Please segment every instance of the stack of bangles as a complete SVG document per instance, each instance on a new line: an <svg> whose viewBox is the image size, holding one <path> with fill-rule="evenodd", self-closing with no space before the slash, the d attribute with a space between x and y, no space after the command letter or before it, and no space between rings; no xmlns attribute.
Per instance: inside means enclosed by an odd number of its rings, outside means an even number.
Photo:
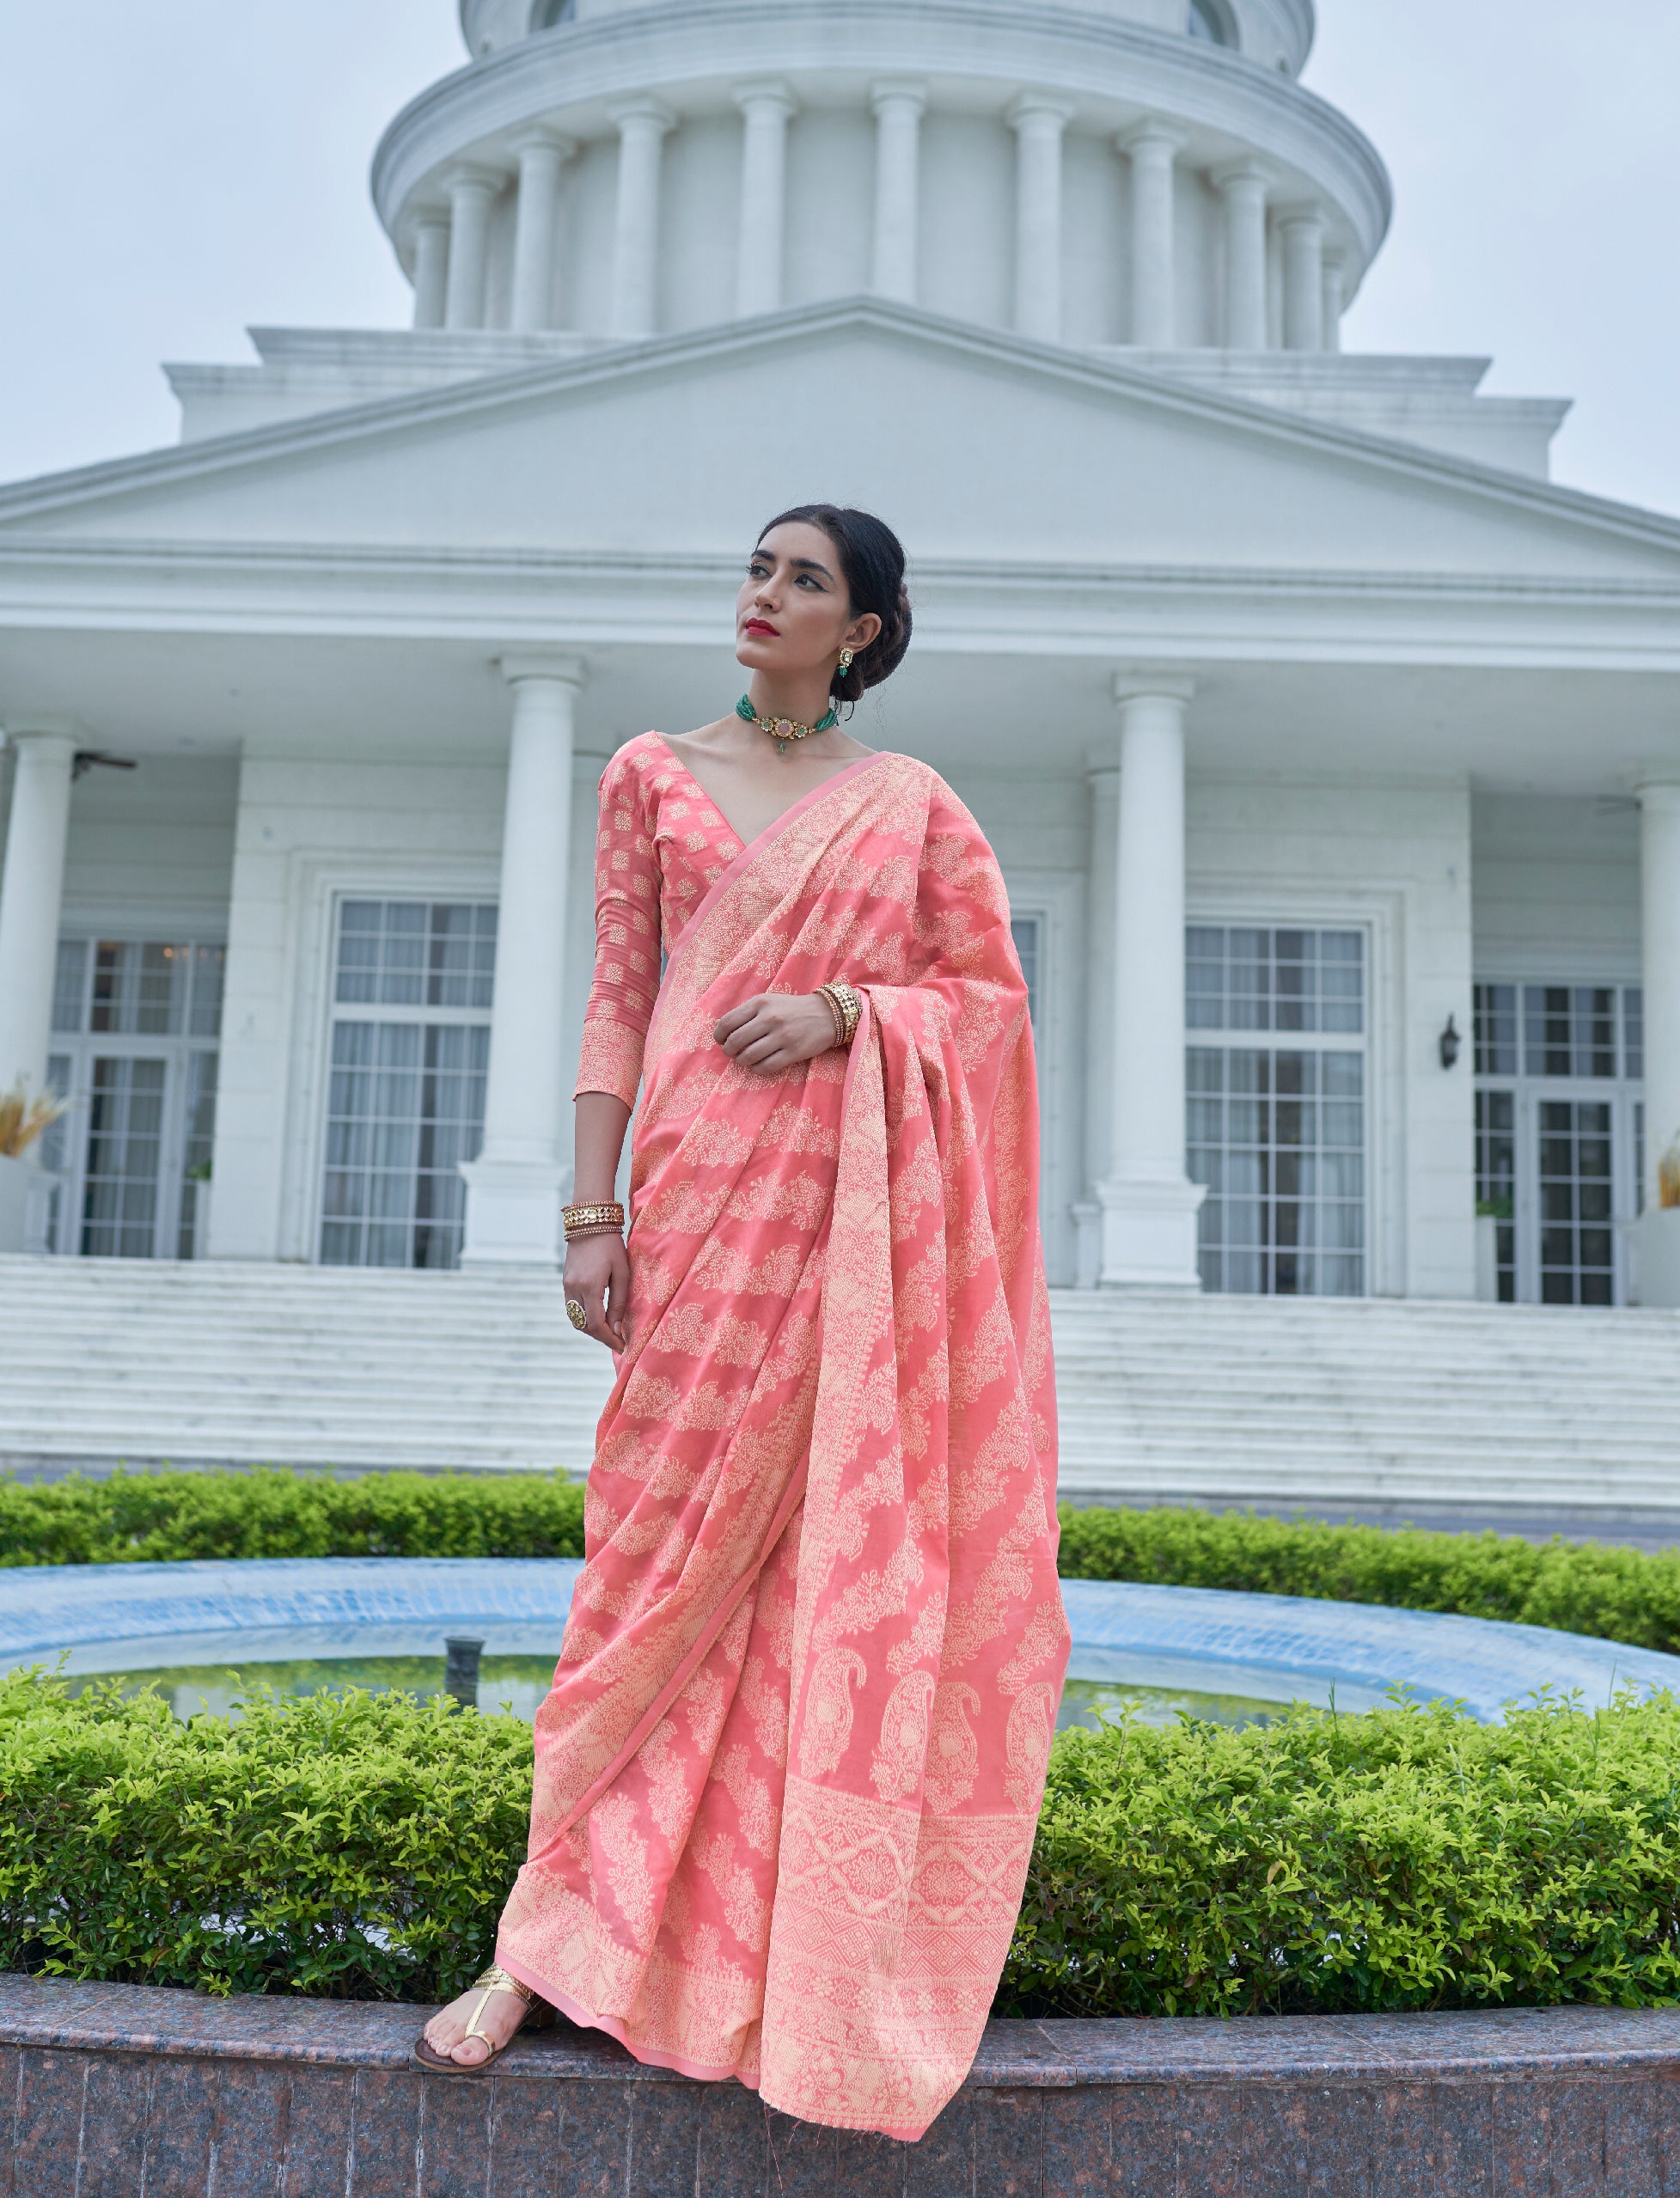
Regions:
<svg viewBox="0 0 1680 2198"><path fill-rule="evenodd" d="M854 1036L863 1006L860 995L849 983L842 980L829 981L816 989L828 1003L835 1020L837 1045L849 1047Z"/></svg>
<svg viewBox="0 0 1680 2198"><path fill-rule="evenodd" d="M625 1207L619 1201L567 1205L561 1210L566 1242L607 1233L620 1234L625 1226ZM581 1332L588 1330L589 1310L579 1299L567 1296L565 1308L573 1328Z"/></svg>

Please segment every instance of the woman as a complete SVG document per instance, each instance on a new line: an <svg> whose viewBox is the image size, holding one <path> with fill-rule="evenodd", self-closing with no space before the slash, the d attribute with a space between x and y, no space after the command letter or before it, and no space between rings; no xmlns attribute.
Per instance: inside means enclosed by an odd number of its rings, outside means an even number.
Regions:
<svg viewBox="0 0 1680 2198"><path fill-rule="evenodd" d="M577 1175L564 1282L571 1318L619 1356L588 1489L586 1549L551 1694L539 1712L530 1853L503 1915L495 1969L427 2025L420 2058L462 2072L488 2066L537 2000L616 2036L643 2061L756 2087L768 2105L818 2124L919 2138L969 2069L1008 1947L1028 1863L1068 1645L1055 1571L1054 1378L1037 1199L1037 1099L1027 998L998 864L967 809L926 765L852 740L835 711L895 670L911 637L899 542L868 515L815 505L774 521L754 551L737 605L737 655L753 680L736 714L674 741L649 732L618 751L601 781L596 962L577 1088ZM612 1188L638 1084L626 1249Z"/></svg>

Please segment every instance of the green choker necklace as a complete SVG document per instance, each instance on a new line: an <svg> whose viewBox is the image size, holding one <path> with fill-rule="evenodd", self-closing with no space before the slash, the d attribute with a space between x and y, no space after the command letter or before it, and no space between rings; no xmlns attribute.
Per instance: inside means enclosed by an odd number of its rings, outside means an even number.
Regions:
<svg viewBox="0 0 1680 2198"><path fill-rule="evenodd" d="M832 705L824 716L814 724L802 724L785 717L765 718L757 713L747 695L743 695L736 705L736 714L745 721L754 725L778 741L779 753L785 754L789 739L802 741L815 734L834 728L839 722L837 710Z"/></svg>

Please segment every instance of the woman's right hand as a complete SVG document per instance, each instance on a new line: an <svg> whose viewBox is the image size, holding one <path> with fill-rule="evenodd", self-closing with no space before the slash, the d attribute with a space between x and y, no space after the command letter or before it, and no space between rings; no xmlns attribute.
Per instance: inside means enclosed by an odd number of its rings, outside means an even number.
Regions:
<svg viewBox="0 0 1680 2198"><path fill-rule="evenodd" d="M583 1332L618 1353L628 1346L625 1319L629 1297L630 1270L627 1249L622 1236L608 1231L579 1239L567 1247L564 1273L565 1296L582 1303L590 1316Z"/></svg>

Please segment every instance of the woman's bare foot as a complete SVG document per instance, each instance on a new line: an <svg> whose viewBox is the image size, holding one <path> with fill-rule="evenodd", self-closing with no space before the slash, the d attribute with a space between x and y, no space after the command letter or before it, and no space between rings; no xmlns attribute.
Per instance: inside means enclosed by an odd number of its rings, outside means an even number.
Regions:
<svg viewBox="0 0 1680 2198"><path fill-rule="evenodd" d="M434 2051L468 2067L480 2066L513 2036L529 2012L529 2003L516 1993L498 1989L493 1991L478 2020L477 2030L489 2034L489 2042L477 2034L468 2039L465 2034L475 2005L482 1996L482 1987L472 1987L433 2016L422 2034Z"/></svg>

